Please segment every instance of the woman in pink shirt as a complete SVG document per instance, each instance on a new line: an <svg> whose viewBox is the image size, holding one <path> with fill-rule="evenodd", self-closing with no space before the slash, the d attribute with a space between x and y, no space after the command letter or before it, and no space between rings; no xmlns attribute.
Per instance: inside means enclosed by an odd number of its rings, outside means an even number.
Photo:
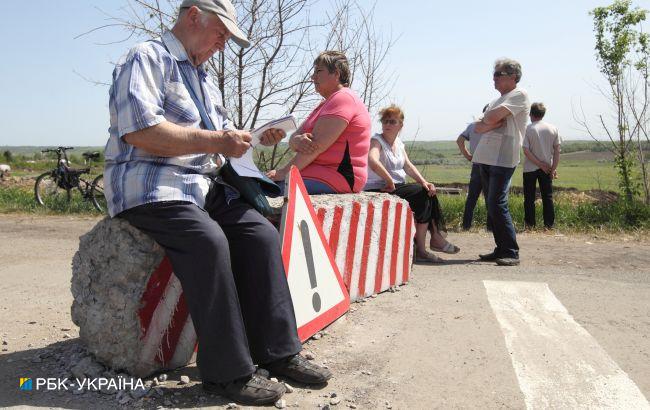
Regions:
<svg viewBox="0 0 650 410"><path fill-rule="evenodd" d="M367 180L367 162L371 133L371 122L367 107L349 87L350 73L348 62L344 54L336 51L325 51L318 56L314 62L314 71L311 77L317 92L325 99L316 107L290 139L289 144L296 154L285 167L270 171L267 175L275 181L283 181L288 173L291 165L295 165L300 171L309 194L342 193L361 192Z"/></svg>

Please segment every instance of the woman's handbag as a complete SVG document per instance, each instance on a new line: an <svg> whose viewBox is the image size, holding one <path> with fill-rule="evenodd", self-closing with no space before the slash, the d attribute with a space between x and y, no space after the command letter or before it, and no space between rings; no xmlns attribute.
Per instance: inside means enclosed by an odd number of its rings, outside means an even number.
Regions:
<svg viewBox="0 0 650 410"><path fill-rule="evenodd" d="M230 161L226 161L226 163L220 168L219 173L224 182L238 190L242 198L265 217L269 216L273 214L273 209L270 205L266 197L267 196L275 197L281 195L281 188L263 174L258 178L242 176L237 173L230 163ZM199 112L205 127L210 130L215 130L214 125L208 115L202 102L197 96L186 77L184 71L180 69L182 79L192 98Z"/></svg>

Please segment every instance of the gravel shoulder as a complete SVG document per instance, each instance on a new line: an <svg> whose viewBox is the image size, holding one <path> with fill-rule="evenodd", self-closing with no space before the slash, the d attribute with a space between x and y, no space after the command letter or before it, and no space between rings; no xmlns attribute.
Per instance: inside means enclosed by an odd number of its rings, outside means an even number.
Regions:
<svg viewBox="0 0 650 410"><path fill-rule="evenodd" d="M650 395L650 237L628 235L574 235L525 233L518 236L523 264L512 269L475 261L477 254L492 249L492 237L484 232L468 233L450 233L449 238L463 249L456 255L443 255L451 262L441 266L414 266L411 281L396 292L388 292L352 305L351 311L324 331L321 338L307 342L304 348L335 372L335 378L320 391L298 387L284 398L289 406L309 408L327 404L344 408L525 408L501 330L486 298L483 280L545 282L578 323L590 333L637 385L646 397ZM82 353L77 328L70 320L70 281L72 257L78 246L78 237L92 228L98 218L1 215L0 282L0 407L27 406L66 408L115 408L120 403L116 394L56 392L23 392L18 389L19 377L60 377L59 371ZM159 388L162 394L124 401L125 407L224 407L228 402L224 398L202 394L195 366L168 373L170 379ZM188 385L177 384L182 374L192 379Z"/></svg>

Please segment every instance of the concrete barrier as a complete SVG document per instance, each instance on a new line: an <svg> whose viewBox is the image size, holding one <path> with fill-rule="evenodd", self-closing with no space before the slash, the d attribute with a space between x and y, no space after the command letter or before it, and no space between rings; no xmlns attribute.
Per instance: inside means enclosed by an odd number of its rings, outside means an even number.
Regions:
<svg viewBox="0 0 650 410"><path fill-rule="evenodd" d="M412 263L414 226L412 213L407 202L393 195L374 193L365 193L353 195L312 195L311 200L321 222L324 232L350 295L350 300L355 301L386 290L393 286L400 285L408 281Z"/></svg>
<svg viewBox="0 0 650 410"><path fill-rule="evenodd" d="M72 280L71 288L74 300L71 311L73 321L80 329L80 338L94 356L109 367L118 370L124 370L137 377L144 377L156 372L184 366L190 361L196 347L196 336L180 286L162 249L151 239L119 218L104 218L88 233L80 238L80 247L73 259ZM408 281L411 267L414 228L412 214L406 202L392 195L366 193L357 195L330 195L310 196L352 300L358 300Z"/></svg>

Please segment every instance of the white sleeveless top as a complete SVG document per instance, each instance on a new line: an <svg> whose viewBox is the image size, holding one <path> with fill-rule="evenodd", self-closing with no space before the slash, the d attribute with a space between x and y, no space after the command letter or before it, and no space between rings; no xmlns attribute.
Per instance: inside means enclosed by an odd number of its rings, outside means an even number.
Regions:
<svg viewBox="0 0 650 410"><path fill-rule="evenodd" d="M396 138L393 144L397 151L397 153L395 153L384 139L380 133L373 135L372 139L377 140L380 144L381 148L380 153L380 161L392 178L395 184L402 184L406 182L406 174L403 168L405 163L404 152L404 145L399 137ZM385 181L368 166L368 179L364 188L365 190L376 189L382 189L385 185Z"/></svg>

